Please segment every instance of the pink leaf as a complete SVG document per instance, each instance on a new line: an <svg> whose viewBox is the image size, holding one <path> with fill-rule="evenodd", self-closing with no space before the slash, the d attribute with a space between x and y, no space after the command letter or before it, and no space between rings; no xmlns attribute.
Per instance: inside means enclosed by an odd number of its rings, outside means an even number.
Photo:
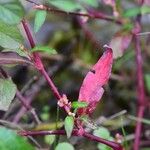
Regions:
<svg viewBox="0 0 150 150"><path fill-rule="evenodd" d="M87 102L88 106L86 108L82 108L78 110L78 113L79 115L84 114L88 114L92 113L95 109L97 104L101 98L104 92L104 90L102 86L106 84L110 76L111 72L113 57L112 50L110 47L106 46L106 50L102 56L89 72L87 74L84 80L80 89L79 96L79 101Z"/></svg>

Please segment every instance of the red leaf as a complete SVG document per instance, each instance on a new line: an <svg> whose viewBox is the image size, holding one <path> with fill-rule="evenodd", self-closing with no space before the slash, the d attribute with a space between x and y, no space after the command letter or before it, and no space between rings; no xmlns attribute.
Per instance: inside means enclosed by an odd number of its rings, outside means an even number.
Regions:
<svg viewBox="0 0 150 150"><path fill-rule="evenodd" d="M101 98L104 92L104 89L101 87L106 84L110 76L111 72L113 57L112 50L110 47L106 46L106 50L102 56L98 61L93 67L91 71L89 71L85 78L80 89L79 96L79 101L82 101L87 103L89 105L85 108L82 108L78 110L78 113L79 115L84 114L88 114L92 113L95 109L97 104Z"/></svg>

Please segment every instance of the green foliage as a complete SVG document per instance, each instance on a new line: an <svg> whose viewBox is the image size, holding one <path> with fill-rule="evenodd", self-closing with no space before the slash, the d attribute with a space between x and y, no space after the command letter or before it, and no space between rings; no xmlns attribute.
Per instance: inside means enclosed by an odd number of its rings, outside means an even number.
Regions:
<svg viewBox="0 0 150 150"><path fill-rule="evenodd" d="M145 81L146 87L148 92L150 93L150 74L146 74L145 77Z"/></svg>
<svg viewBox="0 0 150 150"><path fill-rule="evenodd" d="M150 13L150 6L142 6L141 9L141 14L145 14Z"/></svg>
<svg viewBox="0 0 150 150"><path fill-rule="evenodd" d="M68 116L65 118L65 122L64 125L66 133L68 138L70 138L70 136L71 136L74 125L74 120L73 116Z"/></svg>
<svg viewBox="0 0 150 150"><path fill-rule="evenodd" d="M45 142L49 145L53 144L55 140L55 135L46 135L44 138Z"/></svg>
<svg viewBox="0 0 150 150"><path fill-rule="evenodd" d="M138 15L139 14L145 14L150 13L150 7L148 6L143 6L141 7L136 7L128 9L124 12L123 16L126 17L134 17Z"/></svg>
<svg viewBox="0 0 150 150"><path fill-rule="evenodd" d="M49 0L49 3L54 6L62 10L67 11L75 11L79 9L83 9L83 8L79 3L74 1L75 0Z"/></svg>
<svg viewBox="0 0 150 150"><path fill-rule="evenodd" d="M16 93L16 88L17 90L16 85L11 81L13 80L7 79L0 79L0 110L4 110L4 111L8 110L10 104L14 97Z"/></svg>
<svg viewBox="0 0 150 150"><path fill-rule="evenodd" d="M26 140L26 139L18 135L13 131L9 129L3 128L1 126L0 131L0 149L3 150L34 150L34 149Z"/></svg>
<svg viewBox="0 0 150 150"><path fill-rule="evenodd" d="M45 21L47 12L44 10L37 10L36 12L34 24L34 31L35 33L38 32L41 27Z"/></svg>
<svg viewBox="0 0 150 150"><path fill-rule="evenodd" d="M7 24L1 21L0 22L0 46L4 47L2 48L14 49L18 49L20 47L20 43L24 42L23 41L22 35L20 34L19 30L16 26L10 25Z"/></svg>
<svg viewBox="0 0 150 150"><path fill-rule="evenodd" d="M113 139L110 135L110 133L108 129L103 127L99 127L99 128L93 131L93 133L94 135L108 140L113 141ZM98 147L98 149L101 150L111 150L111 148L104 144L100 144L99 142Z"/></svg>
<svg viewBox="0 0 150 150"><path fill-rule="evenodd" d="M87 107L89 105L85 102L81 102L75 101L73 102L72 103L72 108L76 109L81 108Z"/></svg>
<svg viewBox="0 0 150 150"><path fill-rule="evenodd" d="M17 0L8 0L6 1L0 1L0 20L1 20L8 24L18 24L22 18L24 14L24 12L23 7L22 7L20 2Z"/></svg>
<svg viewBox="0 0 150 150"><path fill-rule="evenodd" d="M133 8L128 9L124 12L123 16L126 17L134 17L138 15L138 13L139 15L141 11L140 7L135 7Z"/></svg>
<svg viewBox="0 0 150 150"><path fill-rule="evenodd" d="M108 129L103 127L99 127L98 129L94 130L93 134L96 136L106 139L108 139L110 136L109 130Z"/></svg>
<svg viewBox="0 0 150 150"><path fill-rule="evenodd" d="M52 54L57 54L57 51L56 50L52 48L47 46L42 46L38 45L36 46L32 49L30 50L33 52L39 51L40 52L45 52L51 55Z"/></svg>
<svg viewBox="0 0 150 150"><path fill-rule="evenodd" d="M74 148L71 144L64 142L62 143L60 143L57 145L55 150L74 150Z"/></svg>

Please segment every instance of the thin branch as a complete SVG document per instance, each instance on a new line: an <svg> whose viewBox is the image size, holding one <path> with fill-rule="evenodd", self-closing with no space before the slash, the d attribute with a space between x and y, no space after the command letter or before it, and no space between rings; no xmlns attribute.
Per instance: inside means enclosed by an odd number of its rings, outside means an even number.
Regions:
<svg viewBox="0 0 150 150"><path fill-rule="evenodd" d="M74 129L72 133L72 136L84 137L91 140L92 141L96 141L100 143L102 143L114 149L115 150L123 150L121 145L118 143L117 143L103 139L99 137L93 135L86 132L84 132L81 136L79 133L77 129ZM20 131L19 134L23 136L27 136L31 135L29 136L45 135L66 135L66 134L65 130L56 130L54 131Z"/></svg>
<svg viewBox="0 0 150 150"><path fill-rule="evenodd" d="M38 53L39 52L34 52L33 54L33 58L35 65L35 66L41 73L45 78L47 81L54 95L57 99L57 100L61 99L61 96L56 87L51 79L48 75L48 74L45 69L42 62L40 57ZM26 19L22 20L22 24L27 36L28 40L32 49L33 48L35 47L35 43L30 30L26 21L24 20Z"/></svg>
<svg viewBox="0 0 150 150"><path fill-rule="evenodd" d="M67 15L79 16L86 17L93 19L100 19L108 21L114 22L120 25L124 24L123 23L123 21L115 18L112 16L107 15L101 12L93 10L88 10L88 13L71 12L67 12L62 10L52 8L45 5L40 4L35 2L31 0L25 0L35 5L35 9L44 10L48 11L49 12L57 13Z"/></svg>
<svg viewBox="0 0 150 150"><path fill-rule="evenodd" d="M16 95L20 101L27 110L31 110L30 111L34 119L37 123L38 124L40 124L41 123L39 119L37 114L36 113L34 108L32 108L30 104L28 104L26 100L18 90L16 91ZM15 122L15 121L14 120L14 122Z"/></svg>

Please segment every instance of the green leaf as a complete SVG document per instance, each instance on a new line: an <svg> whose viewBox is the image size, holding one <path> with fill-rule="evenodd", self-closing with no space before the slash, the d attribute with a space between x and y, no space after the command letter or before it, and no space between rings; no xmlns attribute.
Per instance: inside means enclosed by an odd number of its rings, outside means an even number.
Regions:
<svg viewBox="0 0 150 150"><path fill-rule="evenodd" d="M72 102L72 108L74 108L74 109L87 107L89 105L85 102L81 102L75 101L76 102Z"/></svg>
<svg viewBox="0 0 150 150"><path fill-rule="evenodd" d="M55 140L55 135L46 135L44 138L45 142L49 145L53 144Z"/></svg>
<svg viewBox="0 0 150 150"><path fill-rule="evenodd" d="M40 45L37 46L30 50L33 52L39 51L40 52L45 52L49 54L57 54L57 51L54 49L50 47L46 46L38 46Z"/></svg>
<svg viewBox="0 0 150 150"><path fill-rule="evenodd" d="M141 9L141 14L145 14L150 13L150 6L142 6Z"/></svg>
<svg viewBox="0 0 150 150"><path fill-rule="evenodd" d="M0 110L2 110L7 111L11 102L15 96L16 92L16 88L17 90L16 85L11 81L13 80L7 79L0 79Z"/></svg>
<svg viewBox="0 0 150 150"><path fill-rule="evenodd" d="M74 1L75 0L49 0L49 3L54 6L62 10L67 11L75 11L79 9L84 9L79 3Z"/></svg>
<svg viewBox="0 0 150 150"><path fill-rule="evenodd" d="M146 87L148 92L150 93L150 74L147 74L143 77L145 77L145 81Z"/></svg>
<svg viewBox="0 0 150 150"><path fill-rule="evenodd" d="M141 13L141 8L139 7L134 7L136 8L131 8L126 10L123 14L124 17L134 17Z"/></svg>
<svg viewBox="0 0 150 150"><path fill-rule="evenodd" d="M1 127L0 130L0 150L34 150L34 148L28 143L26 139L18 135L13 131L12 130Z"/></svg>
<svg viewBox="0 0 150 150"><path fill-rule="evenodd" d="M20 33L19 29L15 26L9 25L5 23L0 21L0 46L4 47L2 48L14 49L18 49L20 47L20 43L22 43L23 42L23 38L21 34Z"/></svg>
<svg viewBox="0 0 150 150"><path fill-rule="evenodd" d="M70 136L71 136L74 125L74 120L73 116L67 116L65 119L65 124L64 125L66 133L68 138L70 138Z"/></svg>
<svg viewBox="0 0 150 150"><path fill-rule="evenodd" d="M41 27L45 21L47 12L44 10L37 10L36 12L34 24L34 31L35 33L38 32Z"/></svg>
<svg viewBox="0 0 150 150"><path fill-rule="evenodd" d="M23 17L24 13L24 10L21 4L18 0L11 0L7 1L4 1L0 3L0 20L1 20L8 24L18 24Z"/></svg>
<svg viewBox="0 0 150 150"><path fill-rule="evenodd" d="M110 136L110 134L107 128L101 127L97 128L99 129L94 130L93 134L96 136L106 139L108 139Z"/></svg>
<svg viewBox="0 0 150 150"><path fill-rule="evenodd" d="M64 142L62 143L60 143L57 145L55 150L74 150L74 148L70 143Z"/></svg>
<svg viewBox="0 0 150 150"><path fill-rule="evenodd" d="M97 0L80 0L81 3L88 5L92 7L98 7L99 1Z"/></svg>

